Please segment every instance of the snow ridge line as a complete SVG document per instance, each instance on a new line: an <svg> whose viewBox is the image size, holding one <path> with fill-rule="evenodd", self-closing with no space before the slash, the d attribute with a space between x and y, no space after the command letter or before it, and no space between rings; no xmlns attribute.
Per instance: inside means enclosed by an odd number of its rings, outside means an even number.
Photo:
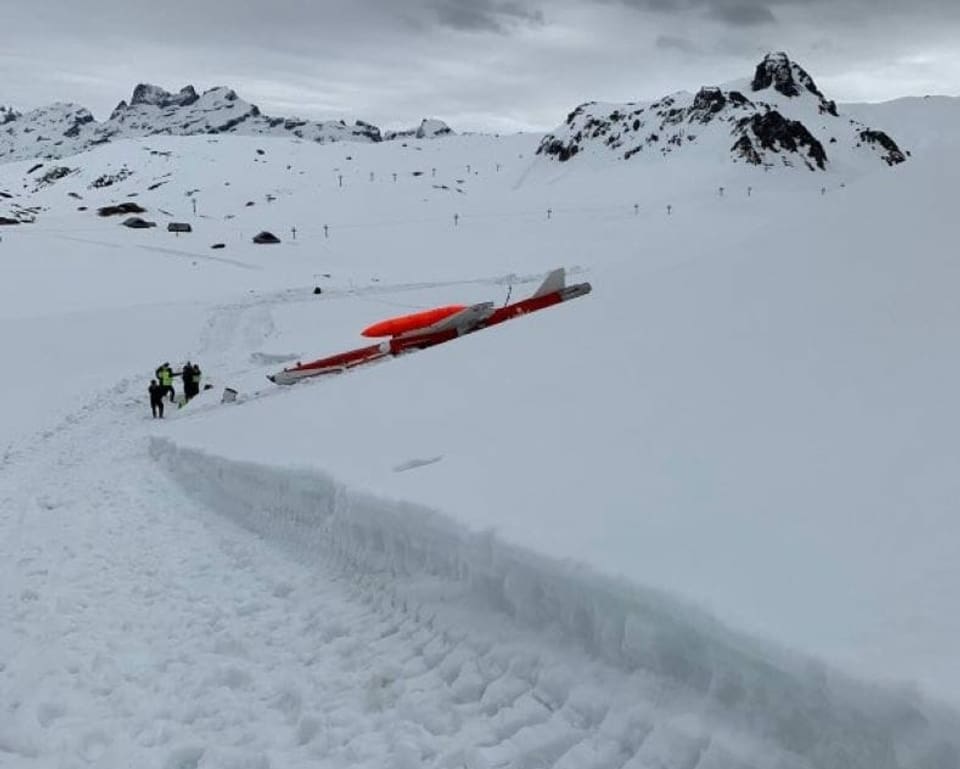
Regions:
<svg viewBox="0 0 960 769"><path fill-rule="evenodd" d="M638 587L504 543L491 533L474 533L437 511L355 492L318 471L281 469L229 460L151 437L150 454L187 493L213 509L308 561L332 563L367 589L391 596L391 603L418 620L463 629L479 615L506 614L517 625L565 648L578 647L597 661L648 682L647 691L633 692L656 707L688 708L726 737L733 733L757 763L741 755L732 762L709 753L694 760L694 767L753 766L892 769L915 767L954 769L960 765L960 717L949 709L924 700L917 692L858 682L809 659L731 631L707 615L667 595ZM482 626L465 631L476 638L485 632Z"/></svg>

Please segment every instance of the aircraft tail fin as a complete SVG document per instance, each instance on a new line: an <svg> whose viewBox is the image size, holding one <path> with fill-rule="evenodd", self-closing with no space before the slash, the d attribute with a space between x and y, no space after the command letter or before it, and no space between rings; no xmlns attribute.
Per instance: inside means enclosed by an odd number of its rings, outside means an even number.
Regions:
<svg viewBox="0 0 960 769"><path fill-rule="evenodd" d="M561 267L550 272L546 277L541 285L533 295L533 297L538 297L557 292L565 288L565 269Z"/></svg>

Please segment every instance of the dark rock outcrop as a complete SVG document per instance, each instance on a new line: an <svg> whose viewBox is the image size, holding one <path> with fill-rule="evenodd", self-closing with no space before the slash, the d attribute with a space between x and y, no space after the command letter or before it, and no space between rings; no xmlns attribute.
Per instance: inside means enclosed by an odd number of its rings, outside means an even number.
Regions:
<svg viewBox="0 0 960 769"><path fill-rule="evenodd" d="M123 226L134 229L144 229L156 227L156 222L146 220L139 217L130 217L122 222Z"/></svg>
<svg viewBox="0 0 960 769"><path fill-rule="evenodd" d="M580 149L579 145L576 141L572 142L565 142L558 138L553 138L549 141L545 141L537 150L537 154L542 154L548 156L553 156L561 162L565 162L577 154Z"/></svg>
<svg viewBox="0 0 960 769"><path fill-rule="evenodd" d="M704 87L696 94L692 105L686 113L689 120L704 123L710 122L715 115L720 112L730 103L727 97L719 87Z"/></svg>
<svg viewBox="0 0 960 769"><path fill-rule="evenodd" d="M762 163L754 146L754 139L761 148L774 152L785 151L807 157L822 171L825 167L827 156L822 144L817 140L801 122L784 118L779 112L773 110L763 114L756 114L739 122L737 127L742 131L750 130L733 145L733 150L747 161L758 165Z"/></svg>
<svg viewBox="0 0 960 769"><path fill-rule="evenodd" d="M76 112L72 117L72 124L64 131L62 135L67 138L75 138L79 137L84 126L94 122L94 117L89 111L82 109Z"/></svg>
<svg viewBox="0 0 960 769"><path fill-rule="evenodd" d="M104 174L99 177L89 184L89 189L101 189L111 186L128 178L134 173L125 167L124 167L114 174Z"/></svg>
<svg viewBox="0 0 960 769"><path fill-rule="evenodd" d="M790 98L799 97L805 90L819 99L821 111L837 117L837 110L835 102L826 99L809 74L799 65L789 59L785 52L770 53L758 64L751 85L752 91L757 92L772 87L781 94Z"/></svg>
<svg viewBox="0 0 960 769"><path fill-rule="evenodd" d="M47 186L73 173L74 169L64 166L57 166L52 168L51 168L46 172L37 180L39 186Z"/></svg>
<svg viewBox="0 0 960 769"><path fill-rule="evenodd" d="M175 106L188 106L199 100L199 96L192 85L188 85L182 88L179 93L175 95L154 85L141 83L136 86L130 102L131 106L142 105L149 105L164 108ZM237 98L235 92L231 91L233 100Z"/></svg>
<svg viewBox="0 0 960 769"><path fill-rule="evenodd" d="M120 204L101 207L97 210L100 217L107 217L116 215L144 213L147 210L135 202L125 202Z"/></svg>
<svg viewBox="0 0 960 769"><path fill-rule="evenodd" d="M417 128L413 128L396 131L387 131L382 138L386 141L411 138L420 139L440 138L439 137L454 135L454 131L445 123L441 120L425 118Z"/></svg>
<svg viewBox="0 0 960 769"><path fill-rule="evenodd" d="M892 166L904 162L906 157L897 144L885 132L871 129L865 129L859 132L860 140L866 144L879 145L885 153L881 156L888 165Z"/></svg>
<svg viewBox="0 0 960 769"><path fill-rule="evenodd" d="M281 242L279 238L269 231L262 231L252 238L254 244L278 244Z"/></svg>

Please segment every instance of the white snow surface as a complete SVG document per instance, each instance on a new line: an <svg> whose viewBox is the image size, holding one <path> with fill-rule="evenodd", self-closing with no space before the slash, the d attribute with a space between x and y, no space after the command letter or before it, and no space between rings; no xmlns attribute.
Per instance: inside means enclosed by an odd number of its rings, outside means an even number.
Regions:
<svg viewBox="0 0 960 769"><path fill-rule="evenodd" d="M952 249L952 192L960 178L960 150L953 121L938 134L927 129L908 163L838 165L816 175L739 166L693 154L648 165L555 165L533 155L542 137L445 136L428 142L334 145L267 137L155 137L114 142L60 161L67 172L45 181L29 160L0 166L1 210L26 210L35 222L0 228L0 342L8 363L0 469L0 767L755 767L957 767L960 763L956 519L960 370L954 352L960 270ZM365 344L358 330L383 317L435 305L523 297L556 265L594 286L590 295L435 348L326 379L280 389L264 378L292 357L307 360ZM150 419L145 390L156 364L199 361L212 388L161 422ZM158 228L129 231L97 208L136 201ZM864 108L877 123L910 126L917 101ZM265 228L281 237L281 245L254 246L251 237ZM192 234L167 233L169 221L190 221ZM224 386L239 390L237 403L219 404Z"/></svg>

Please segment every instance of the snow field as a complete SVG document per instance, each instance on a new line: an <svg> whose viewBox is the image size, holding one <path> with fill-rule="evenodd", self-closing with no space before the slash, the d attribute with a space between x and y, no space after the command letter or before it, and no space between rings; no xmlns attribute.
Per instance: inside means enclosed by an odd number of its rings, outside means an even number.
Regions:
<svg viewBox="0 0 960 769"><path fill-rule="evenodd" d="M313 465L349 487L442 510L475 530L493 529L509 541L558 558L574 558L616 576L684 595L739 628L790 643L864 676L920 683L951 700L959 685L953 660L958 627L943 607L957 574L941 533L948 530L957 416L950 395L960 384L956 364L946 352L958 319L953 298L959 276L942 234L951 214L941 187L957 174L956 163L918 158L889 175L829 192L787 186L776 194L695 197L676 213L605 218L504 223L493 231L474 230L459 241L475 264L513 253L506 270L520 273L519 259L542 263L545 255L581 267L569 280L591 280L594 294L445 346L215 413L187 415L167 434L178 443L239 460L282 467ZM427 287L395 293L386 281L346 295L268 298L276 332L258 352L297 352L307 361L364 343L357 331L380 317L452 301L500 300L507 290L496 282ZM262 376L283 364L250 368L246 354L229 375L242 394L264 391ZM598 184L589 171L549 186L556 196ZM372 229L358 254L375 253L383 236ZM514 285L512 297L529 294L535 282Z"/></svg>
<svg viewBox="0 0 960 769"><path fill-rule="evenodd" d="M7 408L0 451L0 731L0 767L17 767L608 767L957 767L956 714L929 701L928 692L956 702L953 536L958 370L951 354L958 275L949 245L957 154L924 154L889 174L779 176L686 161L615 167L529 166L532 137L465 137L395 146L315 146L279 140L156 137L111 145L62 162L81 169L38 193L23 192L25 164L0 168L0 186L45 207L36 225L4 229L0 252L0 342L19 372L0 381ZM384 316L435 304L522 296L557 264L595 285L592 295L448 345L338 378L283 390L262 378L292 356L309 359L364 343L358 329ZM150 421L144 388L157 362L198 359L214 388L160 425ZM93 208L138 199L160 226L131 232ZM90 182L126 163L136 173L111 188L91 190ZM253 246L248 238L265 227L285 238L278 247ZM194 235L175 238L162 230L168 219L193 221ZM240 389L239 404L217 404L226 384ZM917 685L861 684L842 672Z"/></svg>

